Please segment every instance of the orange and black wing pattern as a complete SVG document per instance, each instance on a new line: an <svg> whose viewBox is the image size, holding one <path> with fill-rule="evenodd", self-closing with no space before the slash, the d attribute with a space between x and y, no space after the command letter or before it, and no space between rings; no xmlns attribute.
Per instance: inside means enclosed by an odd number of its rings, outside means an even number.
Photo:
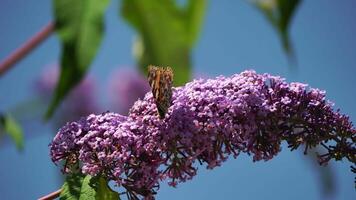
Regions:
<svg viewBox="0 0 356 200"><path fill-rule="evenodd" d="M164 68L164 67L149 66L148 69L148 78L149 84L151 87L152 91L160 118L163 119L169 108L171 104L172 94L173 76L173 72L171 68L169 67Z"/></svg>

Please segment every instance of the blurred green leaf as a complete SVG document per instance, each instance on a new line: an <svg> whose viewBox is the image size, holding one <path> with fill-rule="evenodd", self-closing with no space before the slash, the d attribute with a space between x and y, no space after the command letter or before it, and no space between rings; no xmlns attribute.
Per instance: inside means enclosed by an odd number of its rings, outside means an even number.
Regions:
<svg viewBox="0 0 356 200"><path fill-rule="evenodd" d="M191 49L199 37L200 33L200 32L204 18L207 5L207 1L205 0L190 0L187 5L185 13L187 26L188 34L188 42L190 45Z"/></svg>
<svg viewBox="0 0 356 200"><path fill-rule="evenodd" d="M62 190L60 196L60 200L78 200L80 197L81 190L83 179L84 181L84 175L80 173L74 173L76 174L71 174L67 175L66 179L62 187Z"/></svg>
<svg viewBox="0 0 356 200"><path fill-rule="evenodd" d="M22 129L20 125L9 115L0 115L0 128L1 128L0 132L3 132L9 136L14 142L18 150L23 150L24 146L24 138Z"/></svg>
<svg viewBox="0 0 356 200"><path fill-rule="evenodd" d="M259 8L278 33L284 50L290 59L293 60L294 56L292 45L290 41L289 34L289 27L291 23L292 18L302 0L253 0L252 2Z"/></svg>
<svg viewBox="0 0 356 200"><path fill-rule="evenodd" d="M83 78L94 58L100 45L104 30L104 20L103 15L110 0L53 0L54 6L55 27L62 44L61 67L60 77L51 103L46 114L46 118L50 118L57 107L73 87L75 87Z"/></svg>
<svg viewBox="0 0 356 200"><path fill-rule="evenodd" d="M181 85L190 80L191 68L191 54L192 48L199 35L206 7L207 0L189 0L185 6L179 6L175 0L123 0L122 11L123 16L138 32L138 38L134 50L141 70L147 74L147 65L170 66L174 71L174 85Z"/></svg>
<svg viewBox="0 0 356 200"><path fill-rule="evenodd" d="M77 174L68 175L64 184L62 188L62 191L60 195L60 200L119 200L120 198L118 193L110 189L107 182L104 178L100 177L92 177L88 175L86 176L80 173L75 173Z"/></svg>
<svg viewBox="0 0 356 200"><path fill-rule="evenodd" d="M116 200L120 199L118 193L114 191L109 188L108 183L104 178L100 177L96 177L86 176L83 181L81 193L80 200L103 200L101 199L110 200Z"/></svg>

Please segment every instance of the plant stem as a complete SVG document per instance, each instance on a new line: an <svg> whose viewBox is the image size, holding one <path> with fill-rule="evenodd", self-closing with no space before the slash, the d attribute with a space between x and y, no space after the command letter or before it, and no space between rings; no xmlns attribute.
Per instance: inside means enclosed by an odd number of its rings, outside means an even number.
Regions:
<svg viewBox="0 0 356 200"><path fill-rule="evenodd" d="M48 24L37 33L31 38L27 41L22 46L15 50L15 51L2 61L0 63L0 76L2 76L7 70L11 69L12 66L19 61L24 57L43 41L54 31L54 27L55 27L53 22L51 22Z"/></svg>
<svg viewBox="0 0 356 200"><path fill-rule="evenodd" d="M61 189L58 190L47 195L39 198L38 200L52 200L59 197L60 193L61 193Z"/></svg>

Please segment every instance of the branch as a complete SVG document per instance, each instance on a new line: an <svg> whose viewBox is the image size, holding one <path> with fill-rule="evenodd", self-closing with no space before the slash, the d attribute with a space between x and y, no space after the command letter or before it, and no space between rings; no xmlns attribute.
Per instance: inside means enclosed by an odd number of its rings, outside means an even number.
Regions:
<svg viewBox="0 0 356 200"><path fill-rule="evenodd" d="M51 200L59 197L60 193L61 193L61 189L58 190L47 195L39 198L38 200Z"/></svg>
<svg viewBox="0 0 356 200"><path fill-rule="evenodd" d="M1 76L8 70L24 57L38 45L43 41L54 31L54 27L55 27L53 22L51 22L45 26L42 30L37 33L31 38L22 46L15 50L15 51L2 61L0 63L0 76Z"/></svg>

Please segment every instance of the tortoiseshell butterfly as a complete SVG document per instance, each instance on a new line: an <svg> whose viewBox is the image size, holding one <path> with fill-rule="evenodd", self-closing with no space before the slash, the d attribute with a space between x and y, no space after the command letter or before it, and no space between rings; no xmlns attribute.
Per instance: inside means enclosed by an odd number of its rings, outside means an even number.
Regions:
<svg viewBox="0 0 356 200"><path fill-rule="evenodd" d="M169 108L171 104L172 95L173 73L172 69L170 67L162 68L164 67L149 66L148 69L148 80L152 90L153 95L160 118L163 119Z"/></svg>

